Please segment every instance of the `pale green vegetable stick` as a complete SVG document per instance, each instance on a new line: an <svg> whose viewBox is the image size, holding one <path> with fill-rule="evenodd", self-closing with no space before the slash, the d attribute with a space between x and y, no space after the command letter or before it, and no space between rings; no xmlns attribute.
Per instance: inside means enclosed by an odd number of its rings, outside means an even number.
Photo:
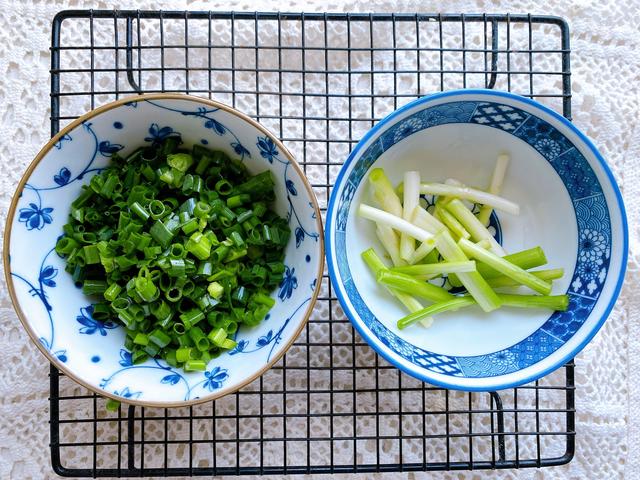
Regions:
<svg viewBox="0 0 640 480"><path fill-rule="evenodd" d="M496 195L500 194L506 171L510 161L509 155L505 154L501 154L497 158L495 167L493 173L488 192ZM493 208L488 205L483 205L479 211L478 218L483 225L487 226L489 225L490 217Z"/></svg>
<svg viewBox="0 0 640 480"><path fill-rule="evenodd" d="M370 173L368 178L372 193L374 198L383 210L396 216L402 217L403 213L402 205L398 196L395 192L390 182L382 168L375 168Z"/></svg>
<svg viewBox="0 0 640 480"><path fill-rule="evenodd" d="M414 209L419 205L420 174L416 171L409 171L404 173L404 177L403 210L403 216L404 220L411 222L413 217ZM408 262L415 248L415 239L406 233L401 233L400 244L400 257Z"/></svg>
<svg viewBox="0 0 640 480"><path fill-rule="evenodd" d="M460 239L458 244L464 253L488 265L497 271L510 278L544 295L548 295L551 291L551 284L535 276L514 264L484 249L465 239Z"/></svg>

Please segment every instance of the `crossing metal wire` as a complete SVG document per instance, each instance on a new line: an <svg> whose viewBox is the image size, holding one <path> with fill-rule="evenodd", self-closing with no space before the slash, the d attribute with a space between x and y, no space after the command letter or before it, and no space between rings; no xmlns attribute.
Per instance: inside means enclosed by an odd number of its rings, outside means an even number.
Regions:
<svg viewBox="0 0 640 480"><path fill-rule="evenodd" d="M242 109L280 136L304 167L324 210L338 168L356 141L378 119L417 96L451 88L482 87L510 90L542 101L571 118L569 26L560 18L528 15L395 14L334 14L124 11L77 11L61 11L53 21L51 64L51 134L84 111L122 96L141 92L178 91L214 98ZM340 308L325 275L319 302L305 331L283 359L265 375L237 393L207 404L181 409L122 408L116 413L105 411L105 402L51 367L51 452L53 469L60 475L79 477L270 474L372 472L540 467L564 464L572 460L575 444L574 369L572 362L542 380L516 389L487 393L463 393L436 388L407 377L374 354L352 328Z"/></svg>

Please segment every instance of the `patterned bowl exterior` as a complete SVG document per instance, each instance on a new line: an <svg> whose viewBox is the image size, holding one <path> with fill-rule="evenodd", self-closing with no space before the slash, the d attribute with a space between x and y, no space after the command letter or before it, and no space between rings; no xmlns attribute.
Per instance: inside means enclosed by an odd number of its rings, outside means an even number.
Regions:
<svg viewBox="0 0 640 480"><path fill-rule="evenodd" d="M598 331L616 300L623 280L627 254L628 232L621 195L605 162L587 138L565 119L534 101L511 94L481 90L461 90L421 98L394 112L379 123L359 142L344 165L331 196L327 218L326 238L329 273L345 312L363 337L384 357L399 368L422 380L450 388L468 390L489 390L507 388L534 380L559 367L578 353ZM413 133L448 124L474 124L508 133L531 146L551 165L561 180L573 206L578 230L577 257L568 292L571 301L567 312L553 312L542 326L522 340L506 348L483 355L448 355L418 347L397 335L373 314L370 307L372 299L362 297L349 266L347 241L350 231L347 225L350 215L355 215L352 200L362 181L381 155L395 145L411 140ZM597 176L593 168L599 168L603 175ZM491 132L487 130L488 141L492 141ZM509 237L504 230L499 235Z"/></svg>
<svg viewBox="0 0 640 480"><path fill-rule="evenodd" d="M236 390L266 371L290 346L302 329L312 310L318 293L324 262L322 224L315 196L300 167L277 139L256 122L225 105L195 97L158 94L121 100L92 111L63 129L38 155L22 179L12 203L5 234L5 272L14 306L31 337L50 360L62 371L87 387L103 395L135 404L161 406L180 406L216 398ZM141 145L149 145L172 136L181 136L184 146L200 144L223 150L233 158L242 160L253 173L271 169L276 183L275 211L289 220L292 236L286 251L284 280L273 294L276 304L264 322L253 328L240 328L235 337L238 346L209 363L205 372L184 372L156 359L134 365L130 353L123 348L124 330L113 322L99 322L92 317L92 299L83 295L64 270L64 261L53 250L68 216L70 203L95 172L107 167L111 156L116 152L126 155Z"/></svg>

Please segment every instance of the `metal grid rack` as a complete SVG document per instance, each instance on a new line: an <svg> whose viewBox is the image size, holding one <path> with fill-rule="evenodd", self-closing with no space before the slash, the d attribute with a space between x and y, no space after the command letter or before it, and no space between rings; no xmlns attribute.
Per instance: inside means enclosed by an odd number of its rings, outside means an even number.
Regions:
<svg viewBox="0 0 640 480"><path fill-rule="evenodd" d="M385 114L418 96L450 88L483 87L508 90L538 99L569 116L571 102L568 25L561 18L524 15L221 13L217 12L64 11L53 20L51 79L51 134L84 111L122 96L139 92L178 91L214 98L244 110L280 136L301 163L325 211L331 187L341 162L363 133ZM321 295L307 328L284 358L262 377L235 394L207 404L181 409L122 408L116 413L106 412L103 399L81 388L51 366L51 452L54 471L65 476L221 475L372 472L538 467L565 464L573 458L575 443L574 373L573 362L533 384L501 392L469 393L450 391L424 384L404 375L374 354L355 332L341 310L325 274Z"/></svg>

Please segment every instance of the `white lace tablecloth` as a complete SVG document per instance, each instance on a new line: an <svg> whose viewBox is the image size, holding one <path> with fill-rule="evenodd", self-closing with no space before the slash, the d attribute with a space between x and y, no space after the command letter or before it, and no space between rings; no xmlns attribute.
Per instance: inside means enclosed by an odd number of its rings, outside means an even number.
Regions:
<svg viewBox="0 0 640 480"><path fill-rule="evenodd" d="M438 2L431 0L293 0L280 5L269 0L213 1L128 1L36 0L18 1L0 0L0 122L3 134L0 143L0 213L3 223L16 185L29 162L49 136L49 54L51 21L57 11L68 8L127 8L215 10L258 10L368 12L439 12L446 3L446 12L544 13L564 16L571 26L573 106L574 123L593 139L609 162L623 193L629 218L631 251L626 282L619 300L609 319L591 344L576 359L577 435L576 458L567 466L536 470L500 471L489 474L493 478L640 478L640 279L639 275L640 151L640 3L609 0L583 0L547 6L548 2L533 1L493 2L483 0ZM6 289L1 288L0 296L0 479L54 478L49 459L48 365L24 332L11 306ZM482 474L469 472L425 474L405 474L403 478L478 478ZM400 474L355 476L338 476L334 478L400 478Z"/></svg>

